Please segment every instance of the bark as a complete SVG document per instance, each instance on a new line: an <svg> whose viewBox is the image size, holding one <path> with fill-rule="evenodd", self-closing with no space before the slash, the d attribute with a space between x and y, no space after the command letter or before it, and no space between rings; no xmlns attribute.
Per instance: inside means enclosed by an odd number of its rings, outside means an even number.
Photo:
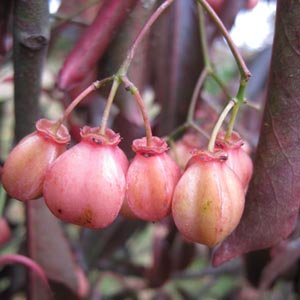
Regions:
<svg viewBox="0 0 300 300"><path fill-rule="evenodd" d="M49 39L49 27L48 2L44 0L37 0L25 1L19 0L15 1L14 12L14 57L15 91L15 137L17 141L34 130L34 124L38 116L38 102L40 94L41 84L41 76Z"/></svg>
<svg viewBox="0 0 300 300"><path fill-rule="evenodd" d="M46 55L49 38L49 22L48 1L44 0L32 0L28 1L18 0L14 4L14 12L13 35L14 43L13 52L14 67L15 127L15 138L17 142L26 135L35 130L34 124L38 117L39 113L39 100L41 88L41 76ZM38 299L50 299L49 293L38 292L43 289L42 285L34 275L29 274L28 299L36 300L39 296L43 297ZM27 219L27 245L30 258L34 256L34 252L32 240L33 230L30 217L34 212L32 205L29 201L26 207Z"/></svg>

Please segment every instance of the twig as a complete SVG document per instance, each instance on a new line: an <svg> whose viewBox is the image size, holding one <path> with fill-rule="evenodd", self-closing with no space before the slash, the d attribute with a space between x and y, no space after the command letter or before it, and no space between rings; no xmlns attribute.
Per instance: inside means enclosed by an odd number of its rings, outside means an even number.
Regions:
<svg viewBox="0 0 300 300"><path fill-rule="evenodd" d="M197 0L203 7L209 15L223 35L226 40L229 47L235 59L239 69L242 78L247 81L251 78L251 74L246 65L240 53L235 45L232 40L227 30L222 22L218 16L215 12L207 2L206 0Z"/></svg>
<svg viewBox="0 0 300 300"><path fill-rule="evenodd" d="M49 39L49 20L48 1L32 0L30 1L14 1L13 45L14 79L14 94L15 106L14 110L15 118L15 138L17 141L34 130L34 125L39 113L39 98L41 90L41 81L43 66L46 56ZM29 257L34 257L35 251L34 246L32 243L33 230L31 223L30 217L33 212L32 203L27 203L26 209L27 245ZM35 291L39 284L36 280L32 273L29 272L28 299L36 299Z"/></svg>

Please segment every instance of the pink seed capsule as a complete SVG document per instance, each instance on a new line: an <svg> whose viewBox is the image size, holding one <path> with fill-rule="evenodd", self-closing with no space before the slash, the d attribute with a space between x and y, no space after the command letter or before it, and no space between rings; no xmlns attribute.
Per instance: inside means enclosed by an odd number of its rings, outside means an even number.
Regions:
<svg viewBox="0 0 300 300"><path fill-rule="evenodd" d="M126 179L127 181L127 190L126 195L128 202L130 208L135 215L140 218L147 221L157 221L170 214L172 197L174 188L179 178L180 174L179 168L166 152L168 149L166 142L164 140L153 136L150 147L146 145L146 138L133 140L132 149L137 153L129 166Z"/></svg>
<svg viewBox="0 0 300 300"><path fill-rule="evenodd" d="M105 135L101 135L98 128L92 128L85 126L81 132L82 139L80 143L71 148L58 158L47 172L44 185L44 196L46 204L54 215L60 219L67 222L91 228L102 228L107 226L113 222L117 216L119 212L125 196L125 179L124 168L126 156L118 146L120 140L120 136L111 130L107 130Z"/></svg>
<svg viewBox="0 0 300 300"><path fill-rule="evenodd" d="M67 129L64 125L60 125L59 129L55 131L56 122L45 119L42 119L36 122L36 131L23 138L15 147L11 152L5 162L2 177L2 183L8 194L12 197L22 201L26 201L40 197L42 195L43 185L45 174L49 166L53 163L56 158L66 150L66 145L71 140Z"/></svg>
<svg viewBox="0 0 300 300"><path fill-rule="evenodd" d="M190 160L184 173L176 186L173 197L172 212L175 223L178 229L188 240L210 246L214 246L220 242L234 230L238 224L243 213L245 198L242 185L238 177L226 164L226 155L223 151L212 153L205 151L197 151Z"/></svg>

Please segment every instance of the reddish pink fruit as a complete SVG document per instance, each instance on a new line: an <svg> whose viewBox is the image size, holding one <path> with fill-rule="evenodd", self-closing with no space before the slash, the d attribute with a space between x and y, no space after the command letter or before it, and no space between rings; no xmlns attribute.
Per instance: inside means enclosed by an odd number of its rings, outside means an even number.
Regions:
<svg viewBox="0 0 300 300"><path fill-rule="evenodd" d="M222 150L227 153L228 157L226 162L229 167L235 172L240 179L242 183L245 192L247 189L253 173L253 164L251 159L249 155L244 151L242 147L244 143L240 136L237 132L233 132L229 140L225 140L225 133L221 132L218 136L216 142L216 148Z"/></svg>
<svg viewBox="0 0 300 300"><path fill-rule="evenodd" d="M191 158L185 171L175 188L172 207L172 212L175 223L178 229L188 240L210 246L214 246L221 241L235 229L239 222L243 212L245 199L243 188L240 181L236 175L226 164L226 154L222 152L211 153L206 151L199 151Z"/></svg>
<svg viewBox="0 0 300 300"><path fill-rule="evenodd" d="M56 158L66 150L66 144L70 141L70 137L67 128L63 125L60 126L57 132L55 132L55 122L45 119L41 119L36 124L37 131L27 136L20 141L12 151L7 158L3 169L2 180L2 184L9 195L21 201L25 201L38 198L42 195L42 188L46 171Z"/></svg>
<svg viewBox="0 0 300 300"><path fill-rule="evenodd" d="M153 137L151 146L146 146L146 138L138 139L133 141L132 149L137 153L130 165L127 174L127 191L126 196L130 207L133 213L138 217L144 220L151 221L157 221L165 217L170 213L172 197L174 188L179 178L180 174L179 168L166 152L168 149L166 142L158 137Z"/></svg>
<svg viewBox="0 0 300 300"><path fill-rule="evenodd" d="M64 221L75 224L91 228L102 228L107 226L113 222L119 213L125 194L125 180L124 167L125 155L118 146L120 139L119 135L108 129L105 136L99 134L99 128L92 128L85 126L81 132L82 139L80 143L76 145L58 158L47 172L44 185L44 195L46 203L49 208L54 215Z"/></svg>
<svg viewBox="0 0 300 300"><path fill-rule="evenodd" d="M0 247L4 244L8 242L10 239L11 235L11 231L5 218L1 217L3 218L0 218Z"/></svg>

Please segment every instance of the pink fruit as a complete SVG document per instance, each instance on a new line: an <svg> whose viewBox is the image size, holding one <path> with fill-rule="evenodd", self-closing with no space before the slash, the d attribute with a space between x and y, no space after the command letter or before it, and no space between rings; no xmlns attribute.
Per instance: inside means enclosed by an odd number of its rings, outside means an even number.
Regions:
<svg viewBox="0 0 300 300"><path fill-rule="evenodd" d="M244 143L240 136L237 132L233 132L229 140L225 140L225 133L221 132L218 136L216 142L216 148L222 150L227 153L228 158L226 162L229 167L235 172L241 181L245 192L247 189L253 173L253 164L251 159L249 155L244 151L242 147Z"/></svg>
<svg viewBox="0 0 300 300"><path fill-rule="evenodd" d="M135 156L129 167L127 174L127 191L126 195L129 206L134 214L141 219L149 221L156 221L162 219L170 213L172 197L174 188L179 178L180 174L179 168L166 152L168 149L166 142L158 137L153 137L151 146L146 146L146 138L133 140L132 150L136 152Z"/></svg>
<svg viewBox="0 0 300 300"><path fill-rule="evenodd" d="M64 221L75 224L91 228L102 228L107 226L113 222L119 213L125 194L125 176L124 171L125 159L125 155L118 146L120 139L119 135L108 129L104 137L99 132L99 128L92 128L85 126L81 132L82 139L80 143L76 145L59 157L47 172L44 185L44 196L47 205L54 215Z"/></svg>
<svg viewBox="0 0 300 300"><path fill-rule="evenodd" d="M49 166L53 163L56 158L66 150L66 144L70 141L70 137L67 128L61 124L57 132L55 132L55 122L45 119L41 119L36 124L37 131L32 133L21 140L11 152L5 162L2 177L2 183L5 189L10 196L22 201L25 201L38 198L42 195L42 188L45 174Z"/></svg>
<svg viewBox="0 0 300 300"><path fill-rule="evenodd" d="M175 188L172 207L172 212L175 223L178 229L188 240L210 246L214 246L221 241L235 229L239 222L243 212L245 198L243 189L240 181L236 175L226 164L226 154L222 152L211 153L207 151L199 151L191 158L185 171Z"/></svg>

